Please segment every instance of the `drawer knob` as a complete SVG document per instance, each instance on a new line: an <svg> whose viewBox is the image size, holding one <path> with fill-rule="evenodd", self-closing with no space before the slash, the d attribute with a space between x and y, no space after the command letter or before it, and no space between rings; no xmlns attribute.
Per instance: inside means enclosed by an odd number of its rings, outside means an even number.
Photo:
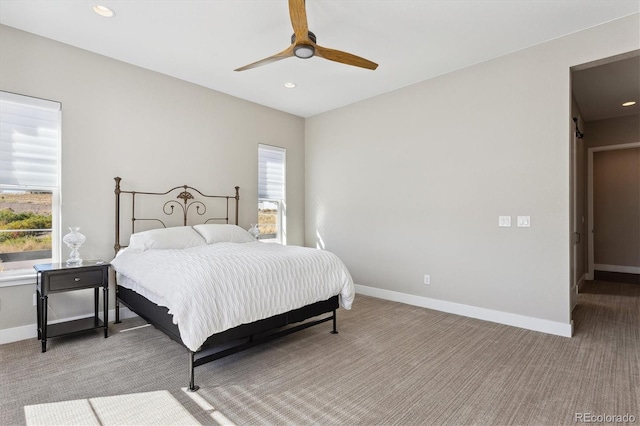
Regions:
<svg viewBox="0 0 640 426"><path fill-rule="evenodd" d="M81 278L77 277L73 279L75 280L74 281L78 282L81 280L79 279Z"/></svg>

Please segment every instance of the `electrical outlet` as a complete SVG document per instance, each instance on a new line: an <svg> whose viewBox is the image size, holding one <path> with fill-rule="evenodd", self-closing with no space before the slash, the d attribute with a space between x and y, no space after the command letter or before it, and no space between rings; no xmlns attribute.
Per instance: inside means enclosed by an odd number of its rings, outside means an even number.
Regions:
<svg viewBox="0 0 640 426"><path fill-rule="evenodd" d="M531 225L531 223L530 216L517 216L517 226L520 227L530 227Z"/></svg>
<svg viewBox="0 0 640 426"><path fill-rule="evenodd" d="M499 216L499 226L502 227L510 227L511 225L511 216Z"/></svg>
<svg viewBox="0 0 640 426"><path fill-rule="evenodd" d="M424 275L424 284L426 285L430 285L430 275Z"/></svg>

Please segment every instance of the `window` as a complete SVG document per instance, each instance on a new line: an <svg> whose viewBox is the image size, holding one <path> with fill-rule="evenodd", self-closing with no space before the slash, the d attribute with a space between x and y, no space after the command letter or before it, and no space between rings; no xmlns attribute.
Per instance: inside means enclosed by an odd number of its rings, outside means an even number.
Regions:
<svg viewBox="0 0 640 426"><path fill-rule="evenodd" d="M59 257L59 191L60 181L59 164L61 116L61 103L4 92L0 92L0 279L5 280L34 273L32 266L37 263L56 261Z"/></svg>
<svg viewBox="0 0 640 426"><path fill-rule="evenodd" d="M260 231L259 240L267 242L277 242L286 245L286 218L285 185L286 149L260 144L258 148L258 227Z"/></svg>

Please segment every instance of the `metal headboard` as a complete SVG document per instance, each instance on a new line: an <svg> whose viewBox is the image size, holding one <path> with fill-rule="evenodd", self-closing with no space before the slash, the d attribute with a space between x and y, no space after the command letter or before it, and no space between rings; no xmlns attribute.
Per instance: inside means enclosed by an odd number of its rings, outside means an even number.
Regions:
<svg viewBox="0 0 640 426"><path fill-rule="evenodd" d="M225 217L208 217L203 223L218 221L223 221L229 224L229 199L235 199L235 213L234 224L238 225L239 190L239 186L235 186L235 195L207 195L195 188L187 185L176 186L164 192L125 191L121 189L120 184L122 179L119 177L115 177L115 196L116 200L115 211L115 243L114 248L116 255L121 248L126 247L120 244L120 239L121 229L120 225L121 205L121 194L131 194L131 235L135 232L136 221L154 221L160 223L165 229L167 226L164 221L158 218L142 218L136 217L136 196L168 196L175 191L180 190L177 196L166 201L162 206L162 211L165 215L169 216L173 215L176 210L176 205L182 209L184 226L188 225L188 211L194 206L197 215L202 216L206 215L207 207L204 202L196 198L198 196L204 200L211 199L226 199L226 213Z"/></svg>

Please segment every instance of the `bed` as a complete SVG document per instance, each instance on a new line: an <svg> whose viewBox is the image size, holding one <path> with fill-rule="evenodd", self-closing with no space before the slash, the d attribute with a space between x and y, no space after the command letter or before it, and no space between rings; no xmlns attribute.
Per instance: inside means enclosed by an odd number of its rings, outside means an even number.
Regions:
<svg viewBox="0 0 640 426"><path fill-rule="evenodd" d="M324 250L260 242L238 225L239 186L233 195L208 195L188 185L174 187L164 192L130 191L121 189L121 178L115 177L115 257L111 263L116 273L116 323L120 323L120 308L122 304L186 348L188 355L189 391L197 391L194 371L196 367L234 353L315 325L332 321L332 333L337 333L336 311L340 306L350 309L354 296L353 282L344 264L333 254ZM128 218L129 226L121 226L123 216ZM128 245L121 244L128 236Z"/></svg>

